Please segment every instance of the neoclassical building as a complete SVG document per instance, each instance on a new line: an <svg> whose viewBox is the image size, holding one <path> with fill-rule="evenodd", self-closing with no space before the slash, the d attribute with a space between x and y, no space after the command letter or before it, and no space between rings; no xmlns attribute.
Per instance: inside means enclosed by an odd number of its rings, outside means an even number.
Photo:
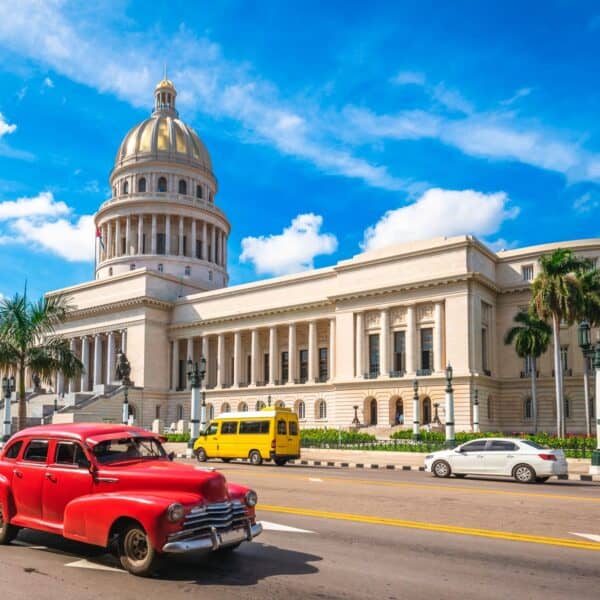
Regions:
<svg viewBox="0 0 600 600"><path fill-rule="evenodd" d="M112 197L101 205L95 217L97 232L96 280L48 293L68 296L75 309L58 333L69 338L85 365L84 375L68 382L57 376L55 388L30 398L32 412L57 400L60 409L54 420L120 420L123 391L115 377L116 352L121 348L130 360L134 386L128 393L137 424L148 428L158 419L162 428L190 417L190 395L185 363L206 357L207 370L204 382L209 416L232 410L253 410L262 403L280 403L297 411L304 427L349 427L356 413L362 424L383 427L412 425L413 380L419 381L419 422L427 425L437 413L443 422L444 367L453 365L457 431L472 429L472 403L477 392L482 430L526 431L531 428L530 367L502 342L516 312L527 304L540 255L565 246L593 260L600 254L600 239L547 244L523 249L495 252L470 235L406 243L357 255L333 266L228 288L227 245L230 225L218 202L218 187L208 151L196 133L177 116L175 87L165 79L156 86L152 116L129 131L120 145L110 179ZM582 377L584 362L576 340L575 327L560 330L567 400L567 430L582 431L585 426ZM552 351L539 360L539 428L555 428Z"/></svg>

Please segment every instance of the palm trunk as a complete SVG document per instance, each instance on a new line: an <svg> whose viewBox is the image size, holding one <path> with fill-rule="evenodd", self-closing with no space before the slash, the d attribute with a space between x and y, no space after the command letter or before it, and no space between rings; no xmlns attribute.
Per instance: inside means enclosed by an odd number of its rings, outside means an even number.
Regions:
<svg viewBox="0 0 600 600"><path fill-rule="evenodd" d="M19 365L18 402L18 424L17 428L19 431L25 428L27 423L27 407L26 402L25 379L25 365L23 360L21 360Z"/></svg>
<svg viewBox="0 0 600 600"><path fill-rule="evenodd" d="M562 437L563 432L562 427L563 421L562 417L564 404L563 397L562 370L562 365L560 353L560 322L557 315L553 314L552 318L554 351L555 390L556 402L556 417L557 421L556 432L557 437Z"/></svg>
<svg viewBox="0 0 600 600"><path fill-rule="evenodd" d="M537 391L537 366L536 357L532 355L531 360L532 369L531 374L531 385L532 407L533 433L537 435L538 421L538 414Z"/></svg>

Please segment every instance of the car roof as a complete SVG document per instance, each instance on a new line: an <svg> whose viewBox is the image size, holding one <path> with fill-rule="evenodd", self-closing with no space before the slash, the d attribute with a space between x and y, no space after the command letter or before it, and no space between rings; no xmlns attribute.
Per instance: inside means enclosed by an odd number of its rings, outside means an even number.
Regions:
<svg viewBox="0 0 600 600"><path fill-rule="evenodd" d="M154 436L156 435L141 428L128 426L121 424L95 423L70 423L66 424L58 424L37 426L24 429L18 432L11 437L11 441L26 437L44 437L70 439L84 441L92 436L129 433L136 435Z"/></svg>
<svg viewBox="0 0 600 600"><path fill-rule="evenodd" d="M463 443L464 444L476 441L503 441L516 442L520 442L524 441L524 440L520 438L502 437L480 437L482 438L477 438L471 439Z"/></svg>

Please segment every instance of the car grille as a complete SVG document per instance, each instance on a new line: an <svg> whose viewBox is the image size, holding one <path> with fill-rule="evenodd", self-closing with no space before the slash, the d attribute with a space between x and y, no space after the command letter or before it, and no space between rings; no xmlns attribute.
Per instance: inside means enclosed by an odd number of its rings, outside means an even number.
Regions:
<svg viewBox="0 0 600 600"><path fill-rule="evenodd" d="M183 522L182 530L169 536L169 541L176 541L193 538L198 538L210 535L213 528L220 533L239 528L246 525L248 519L245 507L241 502L228 502L216 503L206 505L206 510L200 511L196 511L192 510L186 517Z"/></svg>

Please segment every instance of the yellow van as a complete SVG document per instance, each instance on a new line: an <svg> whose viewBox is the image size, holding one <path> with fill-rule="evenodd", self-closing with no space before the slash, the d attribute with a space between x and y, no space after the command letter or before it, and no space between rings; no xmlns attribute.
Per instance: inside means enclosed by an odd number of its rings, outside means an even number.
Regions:
<svg viewBox="0 0 600 600"><path fill-rule="evenodd" d="M201 463L209 458L221 458L225 463L235 458L248 459L252 465L259 465L265 460L272 460L279 466L285 465L288 460L300 458L300 440L298 419L296 414L289 408L266 407L259 411L224 413L211 421L205 431L201 432L194 445L194 454Z"/></svg>

